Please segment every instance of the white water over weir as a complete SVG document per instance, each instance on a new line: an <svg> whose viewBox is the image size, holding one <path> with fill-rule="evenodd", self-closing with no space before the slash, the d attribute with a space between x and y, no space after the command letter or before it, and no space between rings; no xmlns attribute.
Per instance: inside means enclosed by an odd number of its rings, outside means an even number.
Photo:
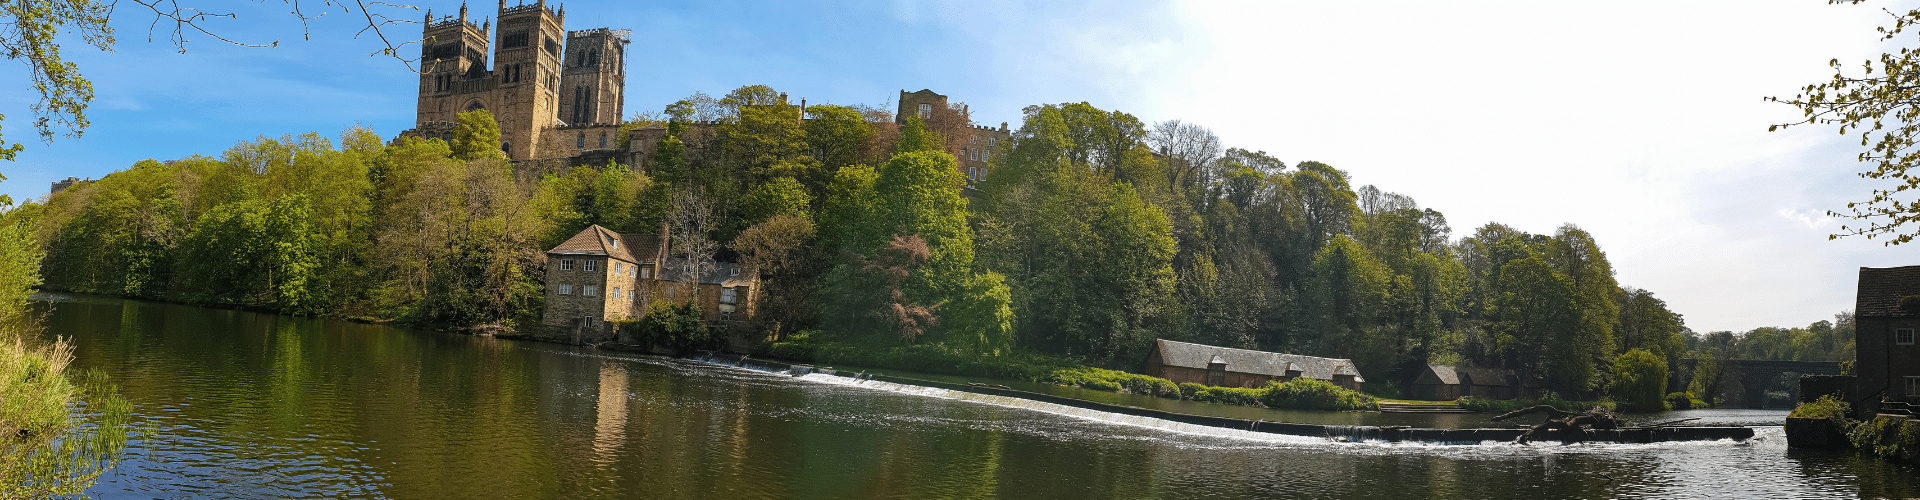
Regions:
<svg viewBox="0 0 1920 500"><path fill-rule="evenodd" d="M842 375L833 370L754 359L743 356L708 355L695 360L794 376L806 381L858 387L881 391L975 402L991 405L1032 410L1076 418L1190 434L1225 435L1271 440L1278 435L1288 436L1301 443L1336 441L1351 442L1393 442L1412 441L1443 444L1474 445L1515 442L1527 429L1451 429L1303 424L1186 414L1128 406L1121 406L979 384L958 384L862 373ZM1749 427L1659 427L1590 430L1569 440L1627 443L1714 440L1746 441L1755 435ZM1536 441L1561 440L1559 432L1533 436Z"/></svg>

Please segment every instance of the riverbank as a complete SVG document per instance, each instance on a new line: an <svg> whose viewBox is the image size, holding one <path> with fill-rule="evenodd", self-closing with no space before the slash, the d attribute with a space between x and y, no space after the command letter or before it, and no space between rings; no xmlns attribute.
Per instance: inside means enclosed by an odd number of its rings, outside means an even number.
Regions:
<svg viewBox="0 0 1920 500"><path fill-rule="evenodd" d="M1878 414L1867 420L1854 420L1849 403L1829 394L1811 402L1800 403L1788 416L1785 429L1790 445L1797 448L1851 450L1893 461L1909 463L1920 463L1920 422L1910 415Z"/></svg>

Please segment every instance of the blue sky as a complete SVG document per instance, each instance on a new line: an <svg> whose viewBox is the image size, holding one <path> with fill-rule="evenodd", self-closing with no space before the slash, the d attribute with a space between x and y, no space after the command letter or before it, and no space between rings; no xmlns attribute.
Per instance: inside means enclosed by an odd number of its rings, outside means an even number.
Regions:
<svg viewBox="0 0 1920 500"><path fill-rule="evenodd" d="M1492 220L1540 234L1571 222L1593 233L1611 259L1621 284L1652 290L1699 331L1801 326L1851 307L1857 268L1920 264L1920 252L1857 238L1827 241L1840 224L1823 214L1864 198L1872 183L1854 177L1857 142L1821 128L1767 134L1766 124L1796 118L1793 108L1761 100L1830 77L1827 60L1860 61L1884 50L1872 29L1887 18L1878 6L1783 0L1726 2L1489 3L1479 2L999 2L995 1L793 2L567 2L567 28L631 28L627 112L654 109L698 91L717 96L742 85L765 84L811 103L890 105L898 91L929 88L969 104L980 125L1018 124L1022 106L1083 101L1156 122L1175 118L1211 127L1228 146L1265 151L1290 163L1317 160L1351 172L1356 186L1373 184L1446 214L1457 238ZM360 123L388 137L413 125L415 74L393 59L367 56L378 46L365 36L355 39L354 15L336 10L311 23L309 40L281 3L235 3L237 20L208 25L228 38L279 46L245 49L195 35L181 55L132 8L118 13L116 52L101 53L70 42L65 53L94 82L97 94L85 137L42 144L32 136L25 66L13 67L0 91L5 138L29 145L16 162L0 165L0 190L20 200L43 196L50 182L69 176L96 178L140 160L215 154L252 137L317 132L329 136ZM459 3L418 4L440 15L456 13ZM396 40L419 36L417 24L388 30ZM470 17L491 18L495 5L472 4ZM398 19L419 21L422 12L394 11Z"/></svg>

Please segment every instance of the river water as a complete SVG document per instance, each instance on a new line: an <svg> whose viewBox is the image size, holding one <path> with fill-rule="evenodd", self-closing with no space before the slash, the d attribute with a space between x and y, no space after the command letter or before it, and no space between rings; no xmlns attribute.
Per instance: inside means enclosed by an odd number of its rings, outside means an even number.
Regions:
<svg viewBox="0 0 1920 500"><path fill-rule="evenodd" d="M78 367L108 371L149 432L132 441L126 458L88 493L101 498L1387 498L1839 498L1920 496L1916 469L1843 453L1788 450L1778 427L1782 411L1713 410L1642 416L1646 420L1699 417L1716 422L1763 425L1754 441L1633 445L1450 445L1353 443L1182 425L962 393L821 375L798 377L660 357L352 323L74 295L41 294L50 334L74 339ZM1434 417L1231 409L1194 404L1189 410L1276 420L1376 424ZM1468 415L1432 424L1471 426L1484 416Z"/></svg>

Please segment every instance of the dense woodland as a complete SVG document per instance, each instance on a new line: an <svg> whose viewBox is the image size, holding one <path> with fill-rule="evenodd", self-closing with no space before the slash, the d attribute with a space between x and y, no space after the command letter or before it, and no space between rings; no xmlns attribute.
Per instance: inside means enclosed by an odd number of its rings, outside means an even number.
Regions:
<svg viewBox="0 0 1920 500"><path fill-rule="evenodd" d="M1136 369L1154 338L1353 359L1377 394L1392 394L1428 363L1514 368L1563 394L1607 396L1618 379L1659 379L1682 358L1840 360L1852 358L1851 317L1800 328L1697 335L1652 292L1618 284L1600 242L1572 223L1542 235L1491 222L1457 235L1442 212L1373 186L1352 186L1345 171L1312 160L1289 164L1265 152L1226 147L1204 127L1173 121L1155 124L1083 103L1030 106L976 191L964 197L950 142L969 122L961 105L901 124L878 108L819 105L800 111L765 86L748 86L718 98L696 95L628 125L668 128L646 165L568 166L538 162L508 163L497 152L498 132L484 110L464 116L453 140L384 139L370 130L351 127L334 140L316 134L241 142L219 156L148 161L8 212L47 253L43 271L48 288L315 315L508 328L538 324L544 251L592 223L623 232L673 231L675 254L741 260L762 272L761 338L828 349L921 349L972 359L1035 354L1124 369Z"/></svg>

